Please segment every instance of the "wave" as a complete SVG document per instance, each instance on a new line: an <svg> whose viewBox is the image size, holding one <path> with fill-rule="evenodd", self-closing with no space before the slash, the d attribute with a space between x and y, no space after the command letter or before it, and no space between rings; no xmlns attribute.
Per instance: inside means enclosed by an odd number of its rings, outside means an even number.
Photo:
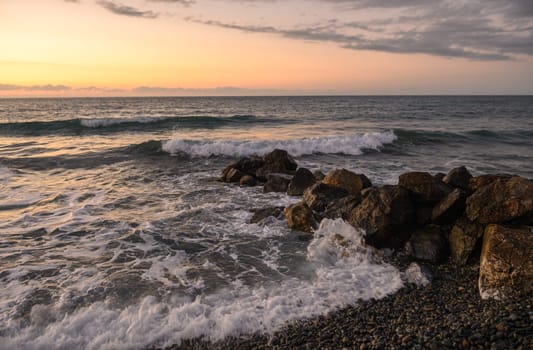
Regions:
<svg viewBox="0 0 533 350"><path fill-rule="evenodd" d="M533 131L527 130L504 130L498 131L483 129L479 129L459 131L454 132L450 131L432 130L421 130L395 129L394 132L398 137L399 143L409 143L417 145L432 144L441 144L462 142L473 143L530 143L533 136Z"/></svg>
<svg viewBox="0 0 533 350"><path fill-rule="evenodd" d="M253 115L236 115L225 117L203 116L152 117L103 118L80 118L63 120L16 122L0 123L0 135L8 136L12 135L33 136L60 134L65 134L69 135L128 131L143 130L141 131L164 129L175 127L180 128L214 128L235 125L272 122L273 120L265 118L260 118ZM284 121L275 121L279 123Z"/></svg>
<svg viewBox="0 0 533 350"><path fill-rule="evenodd" d="M292 156L299 156L317 154L332 154L361 155L365 149L378 150L386 144L393 143L397 138L393 131L385 132L372 132L360 134L283 140L224 140L208 141L188 140L179 138L166 141L162 143L162 149L171 154L187 154L193 157L226 156L234 157L239 156L262 155L276 149L282 149L287 150Z"/></svg>

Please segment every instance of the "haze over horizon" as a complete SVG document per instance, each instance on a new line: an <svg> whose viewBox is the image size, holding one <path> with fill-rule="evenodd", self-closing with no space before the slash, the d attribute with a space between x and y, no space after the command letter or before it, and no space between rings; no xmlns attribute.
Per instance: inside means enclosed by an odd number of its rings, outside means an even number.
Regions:
<svg viewBox="0 0 533 350"><path fill-rule="evenodd" d="M480 1L444 0L289 0L31 0L21 1L3 0L0 4L0 97L85 96L292 95L319 94L389 95L418 94L533 94L533 2L529 0L488 0Z"/></svg>

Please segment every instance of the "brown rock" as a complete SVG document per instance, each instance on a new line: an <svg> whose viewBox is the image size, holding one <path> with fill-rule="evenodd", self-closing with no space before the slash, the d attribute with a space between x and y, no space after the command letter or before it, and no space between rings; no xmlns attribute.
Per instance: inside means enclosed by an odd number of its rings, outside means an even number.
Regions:
<svg viewBox="0 0 533 350"><path fill-rule="evenodd" d="M512 229L499 225L491 224L486 227L483 240L483 244L480 261L479 291L482 299L497 299L506 298L514 296L525 296L530 297L533 292L533 227L525 227L517 229Z"/></svg>
<svg viewBox="0 0 533 350"><path fill-rule="evenodd" d="M442 227L435 225L429 225L415 231L405 246L406 253L416 259L434 263L439 263L444 261L448 256L449 251L448 246L448 242Z"/></svg>
<svg viewBox="0 0 533 350"><path fill-rule="evenodd" d="M433 207L428 205L420 205L416 206L416 224L419 226L423 226L429 223L430 223L432 214Z"/></svg>
<svg viewBox="0 0 533 350"><path fill-rule="evenodd" d="M415 210L410 198L408 191L398 186L385 185L385 186L367 191L366 196L358 206L354 209L350 215L349 221L353 226L362 228L367 232L365 239L367 243L379 248L386 247L399 247L403 246L409 237L411 228L414 224L415 216Z"/></svg>
<svg viewBox="0 0 533 350"><path fill-rule="evenodd" d="M485 224L490 223L501 223L520 220L522 224L533 224L533 181L520 177L513 177L508 179L498 179L485 186L480 188L467 199L466 214L470 220Z"/></svg>
<svg viewBox="0 0 533 350"><path fill-rule="evenodd" d="M325 178L325 174L324 174L319 170L317 170L313 172L314 178L315 176L316 181L321 181Z"/></svg>
<svg viewBox="0 0 533 350"><path fill-rule="evenodd" d="M372 186L371 182L365 175L352 172L345 169L337 169L328 173L322 181L324 183L328 185L344 189L351 194L360 194L361 190Z"/></svg>
<svg viewBox="0 0 533 350"><path fill-rule="evenodd" d="M472 222L465 217L458 219L452 229L449 239L450 252L452 261L459 265L463 265L467 263L468 260L478 245L484 232L484 225L479 224Z"/></svg>
<svg viewBox="0 0 533 350"><path fill-rule="evenodd" d="M462 166L453 169L442 179L444 183L446 183L453 187L462 189L468 192L469 188L469 182L472 176L466 167Z"/></svg>
<svg viewBox="0 0 533 350"><path fill-rule="evenodd" d="M276 149L264 157L264 165L256 170L256 177L262 179L266 179L268 174L275 173L294 174L297 168L297 164L291 156L284 150Z"/></svg>
<svg viewBox="0 0 533 350"><path fill-rule="evenodd" d="M361 203L362 199L360 195L349 195L334 201L327 205L322 216L325 218L335 219L337 218L341 218L345 220L349 219L351 213L355 207Z"/></svg>
<svg viewBox="0 0 533 350"><path fill-rule="evenodd" d="M277 173L270 173L267 177L267 181L264 186L263 191L264 193L273 192L286 192L292 177L290 175Z"/></svg>
<svg viewBox="0 0 533 350"><path fill-rule="evenodd" d="M292 196L299 196L303 195L304 191L311 186L316 182L314 175L308 169L304 168L299 168L294 175L288 186L287 193Z"/></svg>
<svg viewBox="0 0 533 350"><path fill-rule="evenodd" d="M250 218L250 223L260 223L269 217L279 218L283 215L284 207L269 207L267 208L253 209L252 212L254 213L251 219Z"/></svg>
<svg viewBox="0 0 533 350"><path fill-rule="evenodd" d="M257 180L251 175L243 175L245 176L241 177L240 181L239 181L241 186L249 186L251 187L256 185L257 184Z"/></svg>
<svg viewBox="0 0 533 350"><path fill-rule="evenodd" d="M442 199L452 191L451 187L435 178L426 172L411 172L400 175L399 180L399 186L407 189L411 194L414 201L422 203L436 203Z"/></svg>
<svg viewBox="0 0 533 350"><path fill-rule="evenodd" d="M474 192L483 187L490 184L495 181L498 180L506 180L512 177L511 175L505 174L499 174L495 175L491 174L487 174L471 178L469 181L469 188L471 192Z"/></svg>
<svg viewBox="0 0 533 350"><path fill-rule="evenodd" d="M312 210L304 203L297 203L285 208L284 213L287 219L288 225L289 228L299 230L305 232L312 233L317 226L317 224L314 218Z"/></svg>
<svg viewBox="0 0 533 350"><path fill-rule="evenodd" d="M242 172L237 169L233 168L229 168L223 175L222 181L232 183L236 183L240 182L240 180L244 175Z"/></svg>
<svg viewBox="0 0 533 350"><path fill-rule="evenodd" d="M438 203L435 206L432 211L431 220L436 224L442 225L443 224L449 224L453 222L462 215L465 208L466 198L466 192L458 188L456 188L448 195Z"/></svg>
<svg viewBox="0 0 533 350"><path fill-rule="evenodd" d="M323 212L327 206L336 201L348 195L347 191L341 188L335 187L322 183L317 183L304 191L303 202L313 210L319 212Z"/></svg>

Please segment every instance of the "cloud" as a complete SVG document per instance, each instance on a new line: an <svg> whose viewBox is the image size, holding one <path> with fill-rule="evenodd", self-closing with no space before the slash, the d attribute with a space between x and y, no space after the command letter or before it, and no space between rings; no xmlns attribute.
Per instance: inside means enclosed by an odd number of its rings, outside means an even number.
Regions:
<svg viewBox="0 0 533 350"><path fill-rule="evenodd" d="M185 20L221 28L243 31L249 33L269 34L297 40L334 43L343 48L354 50L368 50L395 53L427 54L436 56L464 58L474 60L512 60L518 55L533 55L533 0L475 0L469 1L451 0L316 0L320 2L341 6L342 20L324 18L320 24L302 25L285 28L269 25L247 24L220 21L212 19L185 18ZM272 2L272 0L240 0L248 2ZM351 21L345 18L354 17ZM375 9L384 9L376 12Z"/></svg>
<svg viewBox="0 0 533 350"><path fill-rule="evenodd" d="M155 2L170 3L174 3L182 5L186 7L187 7L196 3L196 1L194 0L146 0L149 2Z"/></svg>
<svg viewBox="0 0 533 350"><path fill-rule="evenodd" d="M100 0L96 2L104 8L113 13L119 15L144 18L154 19L158 17L157 13L150 11L143 11L130 6L125 5L106 0Z"/></svg>
<svg viewBox="0 0 533 350"><path fill-rule="evenodd" d="M133 93L137 95L150 96L242 96L246 95L248 96L252 95L256 96L273 95L285 95L289 92L287 90L269 89L249 89L229 86L227 87L203 88L196 89L176 87L172 88L152 86L140 86L132 90Z"/></svg>
<svg viewBox="0 0 533 350"><path fill-rule="evenodd" d="M66 91L71 89L71 87L63 85L53 85L49 84L45 85L34 85L28 86L20 85L4 84L0 84L0 91L42 91L42 92L47 91L51 91L55 92L62 91Z"/></svg>

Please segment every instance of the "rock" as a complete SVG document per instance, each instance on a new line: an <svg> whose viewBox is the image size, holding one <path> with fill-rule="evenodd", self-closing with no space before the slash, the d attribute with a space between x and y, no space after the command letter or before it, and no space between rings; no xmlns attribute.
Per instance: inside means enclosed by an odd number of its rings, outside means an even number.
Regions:
<svg viewBox="0 0 533 350"><path fill-rule="evenodd" d="M387 247L399 247L403 246L409 237L411 228L414 224L415 218L415 210L410 198L407 190L398 186L386 185L385 186L367 191L366 196L358 206L351 212L349 221L353 226L363 228L367 233L365 237L366 242L378 248Z"/></svg>
<svg viewBox="0 0 533 350"><path fill-rule="evenodd" d="M356 207L361 203L362 199L361 195L349 195L339 199L328 204L324 211L323 216L325 218L333 219L340 218L344 220L348 220L352 211Z"/></svg>
<svg viewBox="0 0 533 350"><path fill-rule="evenodd" d="M483 235L484 229L484 225L479 224L472 222L465 217L458 219L452 229L449 239L450 252L452 261L459 265L465 265L478 244L478 243Z"/></svg>
<svg viewBox="0 0 533 350"><path fill-rule="evenodd" d="M294 174L297 168L297 164L291 156L284 150L276 149L264 157L264 165L257 169L256 173L256 177L262 179L266 179L268 174L275 173Z"/></svg>
<svg viewBox="0 0 533 350"><path fill-rule="evenodd" d="M246 174L251 175L255 175L256 171L264 165L265 163L264 159L261 157L253 156L255 157L245 157L240 159L236 162L231 165L231 167L235 168Z"/></svg>
<svg viewBox="0 0 533 350"><path fill-rule="evenodd" d="M497 180L506 180L512 177L511 175L505 174L487 174L471 178L469 181L469 189L472 193L485 186L488 185Z"/></svg>
<svg viewBox="0 0 533 350"><path fill-rule="evenodd" d="M252 212L254 213L251 219L250 218L250 223L259 223L263 221L267 218L270 217L279 218L281 217L283 213L284 207L267 207L269 208L253 209Z"/></svg>
<svg viewBox="0 0 533 350"><path fill-rule="evenodd" d="M322 181L324 183L328 185L344 189L351 194L360 194L361 190L372 186L371 182L365 175L352 172L345 169L337 169L328 173Z"/></svg>
<svg viewBox="0 0 533 350"><path fill-rule="evenodd" d="M433 279L433 275L431 271L426 266L422 266L418 264L413 262L407 268L404 273L404 277L407 282L419 286L425 286L431 283Z"/></svg>
<svg viewBox="0 0 533 350"><path fill-rule="evenodd" d="M476 221L483 224L492 223L502 223L512 221L520 221L521 224L533 224L533 181L520 177L514 177L507 179L499 179L494 181L487 185L480 188L467 199L466 214L471 221Z"/></svg>
<svg viewBox="0 0 533 350"><path fill-rule="evenodd" d="M314 218L312 210L304 203L297 203L285 208L284 213L287 219L288 225L289 228L299 230L305 232L312 233L317 226L317 224Z"/></svg>
<svg viewBox="0 0 533 350"><path fill-rule="evenodd" d="M463 214L465 208L466 202L466 192L458 188L456 188L448 195L438 203L435 206L432 211L431 219L434 223L439 225L452 223Z"/></svg>
<svg viewBox="0 0 533 350"><path fill-rule="evenodd" d="M264 186L263 193L273 192L286 192L292 177L289 175L277 173L270 173L267 177L267 181Z"/></svg>
<svg viewBox="0 0 533 350"><path fill-rule="evenodd" d="M461 189L467 191L470 189L469 182L472 176L466 167L462 166L453 169L442 179L444 183L446 183L453 187Z"/></svg>
<svg viewBox="0 0 533 350"><path fill-rule="evenodd" d="M426 172L410 172L400 175L399 180L399 185L409 191L414 201L422 203L435 203L439 201L452 191L451 187L450 187L432 176Z"/></svg>
<svg viewBox="0 0 533 350"><path fill-rule="evenodd" d="M319 170L317 170L313 172L314 178L315 176L316 181L321 181L325 178L325 174L324 174Z"/></svg>
<svg viewBox="0 0 533 350"><path fill-rule="evenodd" d="M444 234L441 226L433 225L429 225L415 231L405 246L406 253L416 259L433 263L439 263L444 261L448 256L449 251L447 239Z"/></svg>
<svg viewBox="0 0 533 350"><path fill-rule="evenodd" d="M347 191L341 188L330 186L326 184L322 183L317 183L304 191L303 198L303 202L313 210L319 212L323 212L328 205L348 195Z"/></svg>
<svg viewBox="0 0 533 350"><path fill-rule="evenodd" d="M530 297L533 292L533 227L524 227L516 229L509 228L499 225L492 224L487 226L484 233L483 244L480 261L479 286L479 291L482 299L503 299L515 296L523 296Z"/></svg>
<svg viewBox="0 0 533 350"><path fill-rule="evenodd" d="M433 175L433 176L435 180L440 181L442 182L444 178L447 175L443 173L441 173L440 172Z"/></svg>
<svg viewBox="0 0 533 350"><path fill-rule="evenodd" d="M236 183L240 182L240 180L244 175L242 172L237 169L233 168L227 168L224 172L221 179L222 181L232 183Z"/></svg>
<svg viewBox="0 0 533 350"><path fill-rule="evenodd" d="M429 223L430 223L432 214L433 207L428 205L420 205L416 206L416 224L419 226L423 226Z"/></svg>
<svg viewBox="0 0 533 350"><path fill-rule="evenodd" d="M257 184L257 180L251 175L244 175L239 181L241 186L249 186L251 187L256 185Z"/></svg>
<svg viewBox="0 0 533 350"><path fill-rule="evenodd" d="M301 196L307 188L313 185L316 181L314 175L308 169L304 168L299 168L294 175L288 186L287 193L292 196Z"/></svg>

